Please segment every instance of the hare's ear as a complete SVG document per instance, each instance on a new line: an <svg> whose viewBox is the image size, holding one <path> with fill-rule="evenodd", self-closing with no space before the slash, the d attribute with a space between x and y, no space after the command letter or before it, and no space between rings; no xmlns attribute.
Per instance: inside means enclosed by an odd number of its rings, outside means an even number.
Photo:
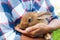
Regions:
<svg viewBox="0 0 60 40"><path fill-rule="evenodd" d="M51 17L53 15L49 12L42 12L38 13L38 18L36 19L43 19Z"/></svg>

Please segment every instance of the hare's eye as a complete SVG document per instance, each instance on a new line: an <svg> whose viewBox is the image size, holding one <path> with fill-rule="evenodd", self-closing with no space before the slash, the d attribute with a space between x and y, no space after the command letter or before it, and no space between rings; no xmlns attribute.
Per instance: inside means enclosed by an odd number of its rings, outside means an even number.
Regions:
<svg viewBox="0 0 60 40"><path fill-rule="evenodd" d="M33 20L30 18L29 17L28 22L31 22Z"/></svg>

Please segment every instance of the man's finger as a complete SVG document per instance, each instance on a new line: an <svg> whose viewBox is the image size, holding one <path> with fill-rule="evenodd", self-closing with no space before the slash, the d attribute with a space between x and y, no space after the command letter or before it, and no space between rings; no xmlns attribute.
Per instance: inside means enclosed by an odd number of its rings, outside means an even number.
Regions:
<svg viewBox="0 0 60 40"><path fill-rule="evenodd" d="M20 30L22 29L18 30L23 34L27 34L28 32L24 30Z"/></svg>
<svg viewBox="0 0 60 40"><path fill-rule="evenodd" d="M37 26L34 26L26 28L26 31L29 32L33 31L39 28Z"/></svg>

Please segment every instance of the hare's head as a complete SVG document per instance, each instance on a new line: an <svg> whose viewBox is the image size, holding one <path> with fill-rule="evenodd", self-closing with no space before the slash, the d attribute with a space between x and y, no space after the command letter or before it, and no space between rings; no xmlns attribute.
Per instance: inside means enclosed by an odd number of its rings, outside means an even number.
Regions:
<svg viewBox="0 0 60 40"><path fill-rule="evenodd" d="M23 29L28 28L26 27L32 26L38 23L38 22L50 17L51 15L51 13L47 12L39 12L41 13L33 12L29 12L23 15L22 16L21 23L20 24L20 28Z"/></svg>

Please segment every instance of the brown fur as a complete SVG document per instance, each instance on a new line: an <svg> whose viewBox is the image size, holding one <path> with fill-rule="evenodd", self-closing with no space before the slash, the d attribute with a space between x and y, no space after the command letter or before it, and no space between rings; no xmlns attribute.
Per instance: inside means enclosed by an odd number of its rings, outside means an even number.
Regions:
<svg viewBox="0 0 60 40"><path fill-rule="evenodd" d="M39 12L41 13L33 12L29 12L25 14L22 16L22 18L20 24L19 23L16 27L17 29L17 27L21 29L26 29L26 28L34 25L38 23L43 23L48 24L48 21L45 19L51 17L51 13L49 12ZM47 33L48 36L51 34ZM46 37L45 35L45 39L48 39ZM49 40L49 37L48 38Z"/></svg>

